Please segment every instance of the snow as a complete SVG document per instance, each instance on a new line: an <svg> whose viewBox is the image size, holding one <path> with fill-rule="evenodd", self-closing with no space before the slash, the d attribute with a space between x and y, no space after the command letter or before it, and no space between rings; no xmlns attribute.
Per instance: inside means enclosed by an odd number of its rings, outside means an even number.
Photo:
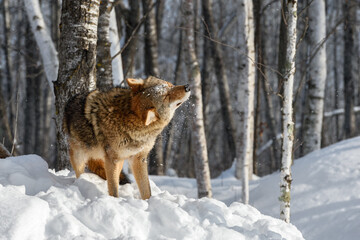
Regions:
<svg viewBox="0 0 360 240"><path fill-rule="evenodd" d="M275 218L263 215L253 207L236 202L229 206L218 200L205 198L199 199L184 196L180 188L175 195L164 190L170 186L159 187L151 180L151 186L153 195L148 201L141 200L137 187L135 183L120 186L120 198L108 197L106 181L91 173L83 173L79 179L75 178L74 173L66 170L58 172L48 170L46 162L38 156L34 155L14 157L0 160L0 239L71 239L75 238L84 239L265 239L303 239L301 233L292 225ZM190 187L194 191L194 180L165 177L153 177L163 183L179 180L185 190ZM214 187L220 191L221 187Z"/></svg>
<svg viewBox="0 0 360 240"><path fill-rule="evenodd" d="M291 221L302 233L305 239L345 239L349 240L354 239L359 239L360 233L360 222L354 219L360 219L360 138L358 137L353 139L347 140L328 147L324 149L311 153L300 159L296 160L292 168L292 173L293 179L291 197ZM277 196L271 193L277 191L278 174L272 174L253 183L254 187L250 194L253 201L249 203L264 213L276 217L278 213L277 202Z"/></svg>
<svg viewBox="0 0 360 240"><path fill-rule="evenodd" d="M360 190L360 137L343 141L295 160L292 169L292 175L293 179L291 193L291 223L296 226L307 240L317 240L321 239L332 240L344 239L349 240L359 240L360 232ZM262 178L256 179L250 182L250 204L264 214L279 218L279 191L280 176L278 172ZM234 178L235 170L234 166L212 181L212 185L214 192L214 197L228 205L241 198L241 183ZM181 192L189 197L196 197L195 180L153 177L154 182L163 189L172 193Z"/></svg>
<svg viewBox="0 0 360 240"><path fill-rule="evenodd" d="M241 197L241 182L234 178L235 170L234 166L212 181L214 199L196 199L196 181L191 179L163 176L151 176L151 186L153 195L148 201L141 200L135 183L120 186L120 198L108 197L106 181L91 173L82 174L77 180L72 172L65 170L57 172L48 169L46 162L38 156L30 155L0 159L0 239L177 239L317 239L357 239L360 234L360 160L360 137L345 141L315 152L295 161L292 171L291 225L279 220L279 172L250 182L250 206L237 202Z"/></svg>

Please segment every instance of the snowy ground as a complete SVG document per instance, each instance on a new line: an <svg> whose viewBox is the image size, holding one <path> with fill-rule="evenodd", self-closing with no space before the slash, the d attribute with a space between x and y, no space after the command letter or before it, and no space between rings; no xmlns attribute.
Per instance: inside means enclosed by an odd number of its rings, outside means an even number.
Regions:
<svg viewBox="0 0 360 240"><path fill-rule="evenodd" d="M306 240L360 240L360 137L349 139L315 152L295 161L291 171L293 177L291 199L291 221L300 231ZM279 217L279 173L273 174L250 182L250 204L258 209L261 213L275 217ZM241 197L241 183L234 178L234 169L232 168L223 173L220 177L211 182L214 189L214 198L220 200L229 205ZM180 179L153 177L154 181L159 187L172 193L180 192L189 197L196 197L195 181Z"/></svg>
<svg viewBox="0 0 360 240"><path fill-rule="evenodd" d="M233 176L233 169L228 170L212 182L215 199L196 199L195 180L170 177L151 177L153 197L146 201L140 200L136 184L129 184L120 187L120 199L107 196L106 182L93 174L88 173L75 180L73 172L65 171L58 172L48 171L46 162L39 157L32 155L4 159L0 159L0 239L175 239L303 239L302 234L307 239L358 239L360 235L360 150L360 137L336 144L323 150L316 152L296 161L293 167L292 222L295 226L278 220L279 204L277 199L279 192L279 174L274 174L251 182L250 202L255 208L236 202L241 196L241 184Z"/></svg>

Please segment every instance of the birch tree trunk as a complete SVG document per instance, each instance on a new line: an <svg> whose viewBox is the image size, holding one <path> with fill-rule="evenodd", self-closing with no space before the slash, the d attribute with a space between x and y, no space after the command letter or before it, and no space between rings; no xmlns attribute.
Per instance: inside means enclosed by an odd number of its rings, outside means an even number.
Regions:
<svg viewBox="0 0 360 240"><path fill-rule="evenodd" d="M113 56L120 51L120 39L117 24L115 9L113 8L111 12L110 13L110 41L111 45L110 50L111 56ZM113 84L117 86L124 80L124 75L122 61L122 54L120 54L120 55L113 59L111 63L112 64L112 68Z"/></svg>
<svg viewBox="0 0 360 240"><path fill-rule="evenodd" d="M2 7L4 34L4 46L3 48L5 56L5 66L7 81L6 87L7 95L6 99L9 103L9 107L8 116L6 115L5 114L4 118L10 117L6 120L11 124L9 126L11 130L11 126L14 123L15 107L13 103L15 101L11 101L12 97L13 99L13 88L14 83L12 75L13 71L13 67L11 55L11 41L10 37L11 30L10 32L11 22L9 8L9 1L7 0L3 0L2 3ZM14 140L12 139L8 139L6 140L10 142Z"/></svg>
<svg viewBox="0 0 360 240"><path fill-rule="evenodd" d="M97 48L96 63L96 86L99 90L104 91L109 89L113 87L112 72L112 68L110 48L110 13L112 8L112 4L107 0L100 1L99 14L97 34L98 36L96 50Z"/></svg>
<svg viewBox="0 0 360 240"><path fill-rule="evenodd" d="M27 57L25 62L26 64L26 95L24 124L25 124L23 144L24 148L24 154L35 153L36 142L35 137L37 133L36 128L37 123L41 122L39 120L39 116L36 116L37 108L38 107L36 103L39 102L39 92L36 90L40 89L41 83L41 75L42 70L39 62L40 58L38 50L34 48L35 42L34 37L29 27L30 27L28 22L27 25L26 34L27 38L25 40L25 52Z"/></svg>
<svg viewBox="0 0 360 240"><path fill-rule="evenodd" d="M120 13L125 16L126 22L127 22L125 30L126 35L125 38L125 42L128 42L140 19L140 5L139 0L131 0L129 2L130 10L125 9L119 7L122 5L117 5L115 8L117 13ZM138 43L138 33L135 33L132 39L124 50L123 53L123 59L124 79L127 76L132 76L134 72L134 66L136 50Z"/></svg>
<svg viewBox="0 0 360 240"><path fill-rule="evenodd" d="M2 7L4 34L4 46L2 47L5 55L5 66L6 78L4 77L0 76L3 80L7 79L6 91L8 95L3 96L2 85L2 81L0 81L0 101L1 107L0 105L1 126L0 133L3 129L2 135L4 140L6 140L5 145L10 149L12 141L15 140L12 135L11 126L14 122L14 115L13 104L9 104L9 100L10 101L12 97L11 91L13 79L12 76L13 69L11 55L10 27L9 0L2 0ZM8 104L11 106L8 112L6 107ZM0 73L2 73L1 70L0 68Z"/></svg>
<svg viewBox="0 0 360 240"><path fill-rule="evenodd" d="M145 21L145 41L145 50L144 48L145 54L145 74L147 75L151 75L159 77L160 73L159 74L158 57L158 45L156 29L155 8L151 9L153 2L152 0L142 0L143 4L143 15L147 14L148 12L148 15Z"/></svg>
<svg viewBox="0 0 360 240"><path fill-rule="evenodd" d="M157 40L159 41L161 37L161 33L163 17L164 13L165 4L165 0L157 0L156 13L156 24Z"/></svg>
<svg viewBox="0 0 360 240"><path fill-rule="evenodd" d="M309 79L307 83L307 97L304 110L303 135L302 133L303 138L302 153L304 155L313 151L320 149L321 145L321 136L323 117L325 87L327 71L326 56L326 42L319 49L318 47L326 37L326 19L325 0L314 0L308 8L309 24L308 37L311 56L317 51L313 57L309 67Z"/></svg>
<svg viewBox="0 0 360 240"><path fill-rule="evenodd" d="M146 75L160 76L158 60L158 42L156 29L156 25L155 10L152 6L153 6L153 0L142 0L143 6L143 15L148 14L148 15L145 21L145 48L144 50L145 54L144 58L145 62L145 67L144 67ZM151 158L150 162L151 166L150 165L151 172L160 175L164 175L165 168L164 168L163 145L163 139L161 133L157 138L154 148L151 152L150 157Z"/></svg>
<svg viewBox="0 0 360 240"><path fill-rule="evenodd" d="M167 130L168 132L168 136L167 140L166 145L165 144L166 149L164 157L165 167L165 174L169 175L169 169L173 167L174 157L175 157L174 150L175 146L174 145L176 144L174 140L175 136L175 121L177 121L173 118L169 125ZM177 85L179 81L181 74L182 69L183 47L183 32L182 30L179 34L179 40L178 47L176 64L174 74L174 85Z"/></svg>
<svg viewBox="0 0 360 240"><path fill-rule="evenodd" d="M230 93L229 86L224 63L220 46L217 42L211 40L210 46L212 54L214 60L216 79L217 77L219 91L220 95L221 107L222 116L224 120L226 137L230 150L231 158L234 159L236 158L236 148L234 131L234 122L232 114L232 108L230 100ZM217 29L213 18L212 5L212 0L202 0L202 6L205 24L208 31L206 35L216 41Z"/></svg>
<svg viewBox="0 0 360 240"><path fill-rule="evenodd" d="M345 113L344 126L345 138L349 138L355 136L355 117L353 107L354 109L354 82L355 80L353 72L354 67L355 63L355 58L354 51L355 53L354 42L355 38L356 8L357 0L347 0L343 2L343 11L345 20L344 35L344 72L344 85L345 107Z"/></svg>
<svg viewBox="0 0 360 240"><path fill-rule="evenodd" d="M39 48L42 61L44 68L45 74L51 90L53 88L53 82L57 79L59 64L57 53L54 45L50 35L45 24L40 8L39 1L37 0L24 0L24 4L30 25L35 38L37 44Z"/></svg>
<svg viewBox="0 0 360 240"><path fill-rule="evenodd" d="M254 131L254 105L255 83L255 54L254 39L253 6L252 1L243 0L240 4L238 15L239 15L240 41L245 44L245 55L241 55L241 65L244 67L239 79L239 89L237 93L237 107L236 111L239 117L240 123L239 122L240 133L238 136L236 143L237 154L236 159L237 159L236 166L236 177L242 179L242 199L243 203L248 204L249 200L249 179L252 173L250 173L253 155Z"/></svg>
<svg viewBox="0 0 360 240"><path fill-rule="evenodd" d="M97 53L97 82L97 88L101 90L106 90L110 88L114 85L119 85L124 79L123 72L121 54L112 60L111 55L114 55L120 51L120 41L118 31L115 9L114 9L111 1L107 0L101 2L99 10L98 30Z"/></svg>
<svg viewBox="0 0 360 240"><path fill-rule="evenodd" d="M54 84L56 115L57 145L58 156L57 163L57 170L69 168L68 153L67 145L62 127L62 121L65 106L70 97L82 92L91 90L95 88L96 80L96 54L97 32L99 9L99 0L81 0L77 1L67 0L63 0L62 7L61 25L59 53L59 70L58 79Z"/></svg>
<svg viewBox="0 0 360 240"><path fill-rule="evenodd" d="M282 116L282 155L281 164L282 162L280 177L280 218L289 224L290 220L290 193L292 177L291 176L291 170L294 134L293 109L292 105L293 103L293 88L295 69L295 60L297 32L296 30L297 18L297 1L293 0L290 1L284 0L282 2L280 35L281 39L279 43L283 51L279 52L279 58L283 58L283 65L279 64L279 72L281 73L282 95L282 108L281 112Z"/></svg>
<svg viewBox="0 0 360 240"><path fill-rule="evenodd" d="M209 100L211 95L212 85L210 77L210 71L212 63L211 55L210 42L209 40L205 39L204 40L202 62L201 77L202 75L202 93L203 105L204 111L203 109L204 115L204 121L206 125L206 118ZM207 34L205 28L204 30L204 35Z"/></svg>
<svg viewBox="0 0 360 240"><path fill-rule="evenodd" d="M201 84L201 77L199 64L196 55L194 47L194 35L193 0L186 0L184 3L184 13L186 24L186 43L188 58L188 68L189 76L192 82L192 91L193 103L195 104L194 113L192 117L192 140L195 147L194 152L195 169L198 189L198 197L212 197L212 192L210 178L210 173L208 159L206 140L204 127L202 103Z"/></svg>

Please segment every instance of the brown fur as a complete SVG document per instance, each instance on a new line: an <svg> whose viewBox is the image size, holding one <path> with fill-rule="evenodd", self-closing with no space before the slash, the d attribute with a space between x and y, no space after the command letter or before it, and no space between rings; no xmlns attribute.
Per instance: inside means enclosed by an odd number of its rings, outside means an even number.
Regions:
<svg viewBox="0 0 360 240"><path fill-rule="evenodd" d="M103 160L101 159L92 159L92 158L88 160L87 164L87 168L92 172L96 174L105 180L106 180L105 165ZM129 183L131 183L131 182L125 173L121 172L120 175L119 183L122 185Z"/></svg>
<svg viewBox="0 0 360 240"><path fill-rule="evenodd" d="M5 158L10 157L10 153L8 151L2 143L0 143L0 158Z"/></svg>
<svg viewBox="0 0 360 240"><path fill-rule="evenodd" d="M102 177L107 179L109 194L117 197L120 172L122 168L124 160L128 160L138 186L142 199L148 199L151 195L147 169L147 157L155 142L156 138L170 121L176 108L189 98L190 92L188 86L173 86L172 84L154 77L150 77L146 79L127 79L130 89L113 88L105 92L96 91L76 96L67 103L64 115L63 126L69 137L70 161L78 178L83 172L86 165L92 171Z"/></svg>

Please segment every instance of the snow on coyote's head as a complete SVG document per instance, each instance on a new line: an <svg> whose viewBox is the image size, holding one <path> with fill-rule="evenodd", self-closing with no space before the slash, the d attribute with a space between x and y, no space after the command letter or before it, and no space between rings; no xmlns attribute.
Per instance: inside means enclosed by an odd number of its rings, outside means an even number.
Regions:
<svg viewBox="0 0 360 240"><path fill-rule="evenodd" d="M175 86L168 82L151 76L146 79L136 79L130 78L126 80L131 89L133 95L132 108L139 116L141 116L146 126L156 121L161 120L166 122L171 120L176 109L189 98L191 92L188 84L184 85Z"/></svg>

